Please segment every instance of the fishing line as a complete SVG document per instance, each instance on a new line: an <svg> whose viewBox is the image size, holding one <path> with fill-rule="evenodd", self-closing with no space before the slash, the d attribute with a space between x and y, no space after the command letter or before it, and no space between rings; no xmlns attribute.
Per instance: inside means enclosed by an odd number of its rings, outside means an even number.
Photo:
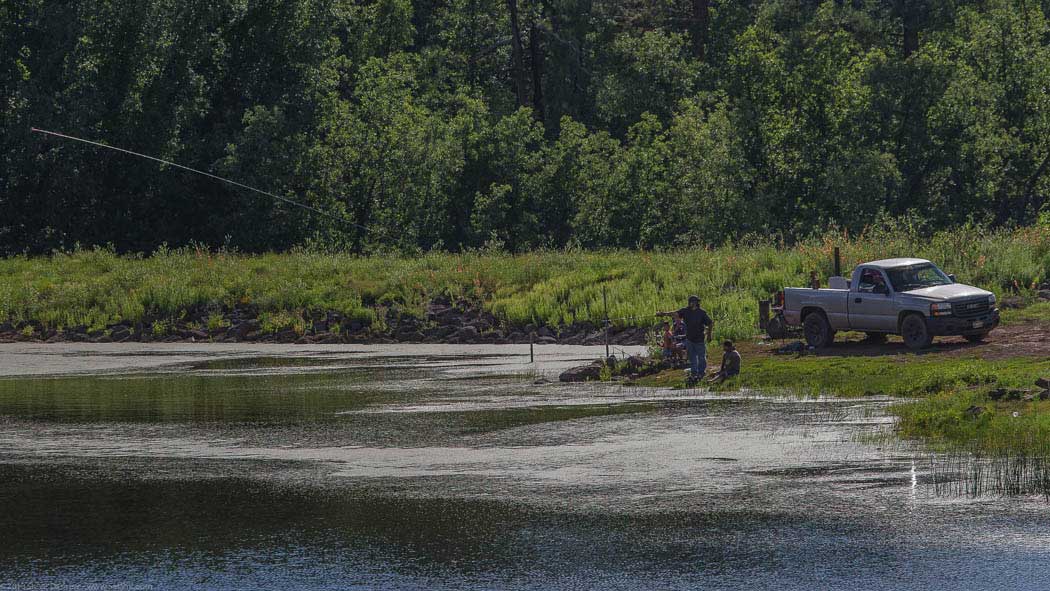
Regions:
<svg viewBox="0 0 1050 591"><path fill-rule="evenodd" d="M38 133L83 143L154 161L204 176L264 195L278 200L350 225L368 232L375 232L364 225L355 223L344 217L267 191L250 186L240 182L164 159L105 144L52 131L45 130L32 127L31 132Z"/></svg>

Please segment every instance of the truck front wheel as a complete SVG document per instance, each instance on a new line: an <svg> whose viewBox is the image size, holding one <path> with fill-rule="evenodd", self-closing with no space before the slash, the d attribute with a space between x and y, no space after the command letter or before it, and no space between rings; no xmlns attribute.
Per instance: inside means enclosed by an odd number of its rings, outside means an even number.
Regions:
<svg viewBox="0 0 1050 591"><path fill-rule="evenodd" d="M933 341L933 337L928 328L925 318L917 314L910 314L904 318L901 324L901 335L906 345L913 350L919 350L929 347Z"/></svg>
<svg viewBox="0 0 1050 591"><path fill-rule="evenodd" d="M808 315L803 324L804 333L808 345L815 348L821 348L829 346L833 341L834 337L834 333L831 328L826 317L822 313L814 312Z"/></svg>

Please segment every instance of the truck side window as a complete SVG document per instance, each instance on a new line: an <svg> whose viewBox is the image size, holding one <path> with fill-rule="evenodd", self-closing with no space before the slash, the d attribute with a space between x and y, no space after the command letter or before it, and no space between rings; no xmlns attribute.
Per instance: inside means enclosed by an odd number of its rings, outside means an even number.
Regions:
<svg viewBox="0 0 1050 591"><path fill-rule="evenodd" d="M874 290L877 284L885 283L880 273L873 269L863 269L859 281L858 291L868 293L872 293Z"/></svg>

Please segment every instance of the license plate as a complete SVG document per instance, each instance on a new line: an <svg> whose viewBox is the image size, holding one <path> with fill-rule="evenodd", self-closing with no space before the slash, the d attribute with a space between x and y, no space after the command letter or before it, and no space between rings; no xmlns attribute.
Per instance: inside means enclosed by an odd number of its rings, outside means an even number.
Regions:
<svg viewBox="0 0 1050 591"><path fill-rule="evenodd" d="M974 321L972 324L972 328L977 329L981 328L985 325L985 321Z"/></svg>

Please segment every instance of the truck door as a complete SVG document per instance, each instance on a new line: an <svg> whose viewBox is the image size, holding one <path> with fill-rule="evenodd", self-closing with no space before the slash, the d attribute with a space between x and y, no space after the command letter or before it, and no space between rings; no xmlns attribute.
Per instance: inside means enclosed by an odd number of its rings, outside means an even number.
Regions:
<svg viewBox="0 0 1050 591"><path fill-rule="evenodd" d="M849 297L849 306L848 310L851 329L863 331L888 332L895 332L897 316L896 306L889 283L881 270L874 268L862 268L858 280L856 290L851 290Z"/></svg>

